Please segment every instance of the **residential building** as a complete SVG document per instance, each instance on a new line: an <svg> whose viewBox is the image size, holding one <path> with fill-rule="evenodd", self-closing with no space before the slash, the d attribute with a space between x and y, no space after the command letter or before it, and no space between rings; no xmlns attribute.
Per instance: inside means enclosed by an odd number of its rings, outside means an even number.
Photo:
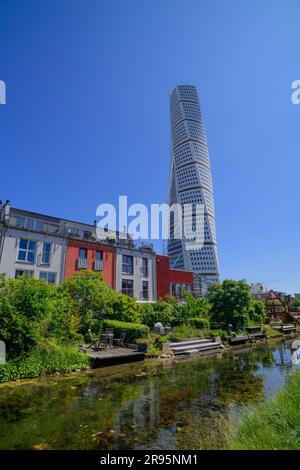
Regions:
<svg viewBox="0 0 300 470"><path fill-rule="evenodd" d="M136 247L132 241L128 241L127 243L119 243L116 249L116 290L125 294L136 298L141 301L151 301L156 300L156 262L155 253L151 246L146 246Z"/></svg>
<svg viewBox="0 0 300 470"><path fill-rule="evenodd" d="M187 271L178 269L174 269L170 268L170 260L168 256L156 255L156 265L157 287L157 299L162 298L167 295L172 295L179 299L182 299L183 290L192 293L193 293L194 289L193 278L193 274L191 271Z"/></svg>
<svg viewBox="0 0 300 470"><path fill-rule="evenodd" d="M97 272L102 272L104 281L112 288L127 295L134 297L139 301L153 301L166 295L171 294L178 298L182 298L183 289L194 293L193 273L177 269L171 269L169 265L169 257L156 255L152 245L140 244L132 240L128 234L104 230L99 239L95 223L92 225L31 212L12 207L8 201L4 204L0 203L0 273L5 273L9 278L14 278L20 275L32 276L38 279L43 279L47 282L59 285L79 271L87 269Z"/></svg>
<svg viewBox="0 0 300 470"><path fill-rule="evenodd" d="M27 276L32 276L38 279L45 279L47 283L59 284L63 281L64 275L64 254L66 243L65 237L61 230L60 219L14 208L11 207L8 201L2 209L2 235L0 249L0 273L6 273L8 277L13 278L23 274Z"/></svg>
<svg viewBox="0 0 300 470"><path fill-rule="evenodd" d="M267 292L266 285L262 283L254 283L250 285L252 286L251 287L250 292L252 296L258 296Z"/></svg>
<svg viewBox="0 0 300 470"><path fill-rule="evenodd" d="M75 272L81 271L83 269L87 269L103 273L103 279L111 288L115 288L115 253L116 249L115 246L107 243L100 243L96 241L92 241L73 239L68 239L67 242L65 262L65 271L64 276L66 280L73 276Z"/></svg>
<svg viewBox="0 0 300 470"><path fill-rule="evenodd" d="M218 260L213 189L209 156L205 130L196 87L192 85L178 85L173 91L170 98L171 135L171 157L168 196L168 202L171 207L174 203L182 205L191 203L192 207L191 225L194 232L196 228L196 204L202 204L204 208L204 219L202 223L201 233L203 237L203 244L202 248L187 249L186 240L183 236L182 240L176 237L176 219L172 213L170 224L170 239L168 243L168 254L170 258L171 267L175 269L182 269L195 272L197 276L197 283L203 295L206 291L209 284L219 283L219 264Z"/></svg>

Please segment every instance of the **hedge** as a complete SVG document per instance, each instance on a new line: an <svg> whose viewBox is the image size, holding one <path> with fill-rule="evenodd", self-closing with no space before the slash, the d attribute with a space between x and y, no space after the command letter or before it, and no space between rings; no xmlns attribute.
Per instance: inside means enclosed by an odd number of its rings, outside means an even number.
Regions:
<svg viewBox="0 0 300 470"><path fill-rule="evenodd" d="M146 325L134 323L122 322L121 321L104 319L103 322L103 328L113 328L115 335L120 336L122 330L127 330L126 336L125 338L125 342L134 341L139 338L147 337L149 335L150 331L149 327Z"/></svg>

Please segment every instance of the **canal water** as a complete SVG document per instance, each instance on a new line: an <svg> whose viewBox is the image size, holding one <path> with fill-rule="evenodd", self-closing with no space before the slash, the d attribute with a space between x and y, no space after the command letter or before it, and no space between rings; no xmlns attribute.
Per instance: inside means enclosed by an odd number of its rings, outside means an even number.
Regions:
<svg viewBox="0 0 300 470"><path fill-rule="evenodd" d="M111 367L69 375L48 377L26 383L0 387L0 449L197 449L216 449L226 447L226 437L229 425L235 422L243 411L271 396L284 385L287 373L296 367L292 361L291 342L287 341L279 344L255 346L223 353L209 358L180 359L170 362L148 361L140 363Z"/></svg>

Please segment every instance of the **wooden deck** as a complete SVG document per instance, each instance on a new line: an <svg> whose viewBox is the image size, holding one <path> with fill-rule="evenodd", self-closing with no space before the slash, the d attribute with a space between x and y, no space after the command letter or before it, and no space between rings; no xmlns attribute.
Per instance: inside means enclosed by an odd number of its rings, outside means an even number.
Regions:
<svg viewBox="0 0 300 470"><path fill-rule="evenodd" d="M145 354L134 349L130 348L121 348L123 347L115 348L109 348L102 350L98 350L88 349L85 347L80 348L87 353L91 360L91 364L93 368L96 368L131 362L140 361L144 360Z"/></svg>

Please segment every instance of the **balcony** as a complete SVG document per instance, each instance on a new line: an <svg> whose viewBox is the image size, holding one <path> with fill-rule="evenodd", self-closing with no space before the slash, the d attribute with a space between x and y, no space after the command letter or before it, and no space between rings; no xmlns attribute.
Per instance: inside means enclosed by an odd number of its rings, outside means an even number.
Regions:
<svg viewBox="0 0 300 470"><path fill-rule="evenodd" d="M78 258L78 268L81 269L86 269L87 267L87 258Z"/></svg>
<svg viewBox="0 0 300 470"><path fill-rule="evenodd" d="M142 277L148 277L148 267L141 267L140 270Z"/></svg>
<svg viewBox="0 0 300 470"><path fill-rule="evenodd" d="M9 220L8 226L16 228L27 231L31 231L49 234L57 235L61 236L63 233L61 227L57 224L42 220L30 218L23 216L18 216L12 215Z"/></svg>
<svg viewBox="0 0 300 470"><path fill-rule="evenodd" d="M103 260L95 260L94 263L94 270L97 271L103 271Z"/></svg>

